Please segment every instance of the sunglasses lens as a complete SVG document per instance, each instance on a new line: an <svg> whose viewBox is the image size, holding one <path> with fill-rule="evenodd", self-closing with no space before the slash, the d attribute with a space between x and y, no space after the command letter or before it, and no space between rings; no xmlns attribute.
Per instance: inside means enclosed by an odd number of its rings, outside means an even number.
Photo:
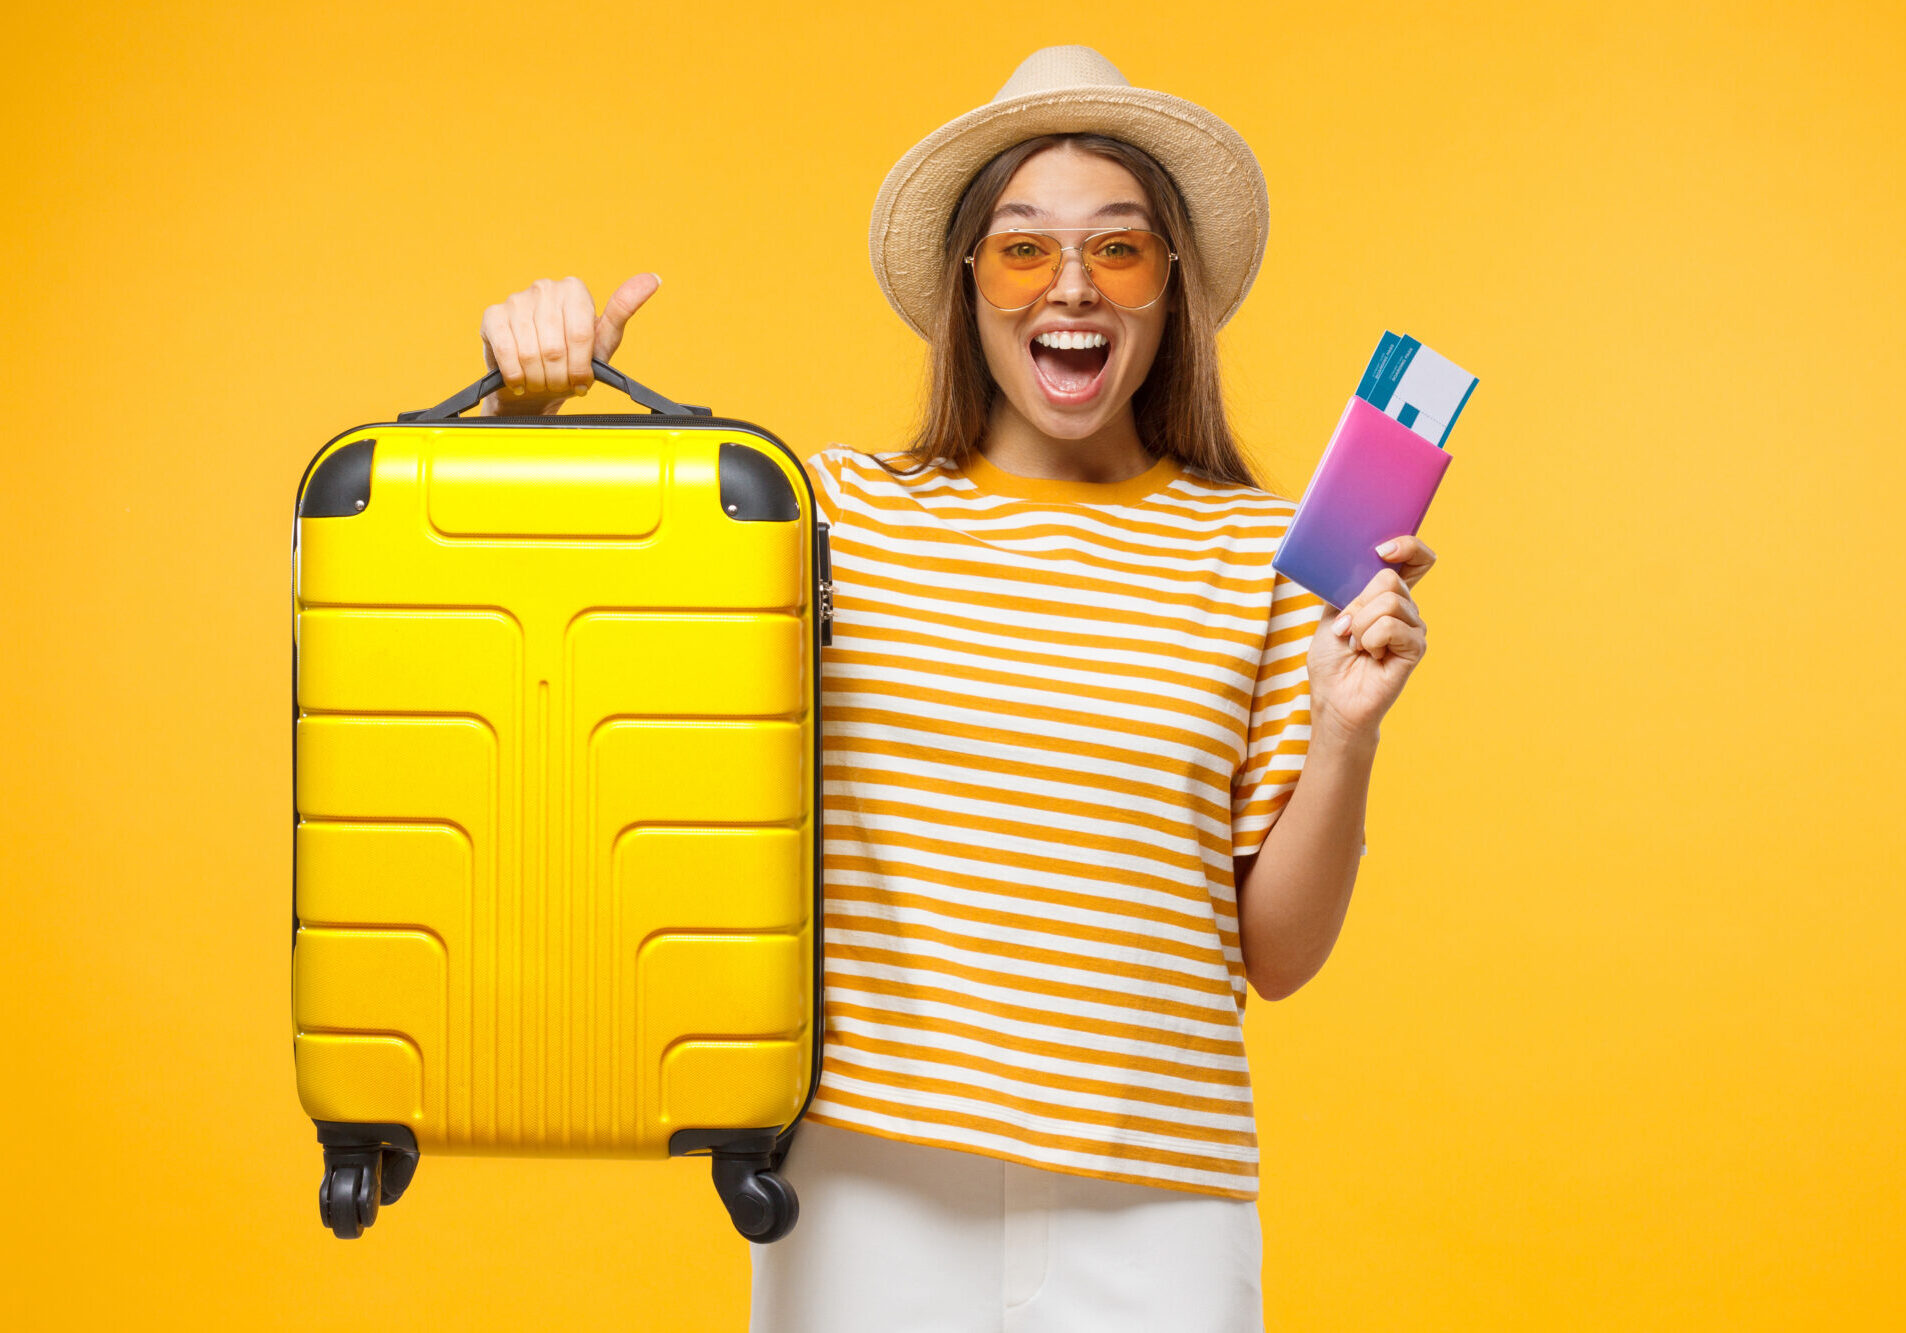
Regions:
<svg viewBox="0 0 1906 1333"><path fill-rule="evenodd" d="M973 266L976 284L982 296L995 306L1005 309L1020 309L1034 301L1050 286L1059 266L1061 251L1058 243L1049 237L1033 233L1005 232L985 237L975 251Z"/></svg>
<svg viewBox="0 0 1906 1333"><path fill-rule="evenodd" d="M972 254L975 282L980 293L991 305L1008 310L1024 309L1047 291L1061 267L1064 251L1053 237L1035 232L1004 232L984 237ZM1162 237L1147 231L1118 231L1092 237L1083 257L1093 282L1104 297L1123 307L1144 307L1162 296L1170 274L1170 253Z"/></svg>
<svg viewBox="0 0 1906 1333"><path fill-rule="evenodd" d="M1104 234L1093 239L1087 251L1086 260L1094 283L1106 298L1121 306L1142 307L1154 301L1163 293L1170 271L1169 252L1161 236L1146 231L1126 231Z"/></svg>

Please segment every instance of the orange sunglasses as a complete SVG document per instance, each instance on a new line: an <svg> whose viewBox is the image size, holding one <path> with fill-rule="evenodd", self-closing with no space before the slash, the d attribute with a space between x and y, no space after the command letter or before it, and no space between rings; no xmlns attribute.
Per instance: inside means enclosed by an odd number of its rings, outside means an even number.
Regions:
<svg viewBox="0 0 1906 1333"><path fill-rule="evenodd" d="M1092 233L1075 246L1062 245L1056 236L1045 232L1018 230L997 232L983 237L965 261L973 273L977 291L995 308L1010 311L1023 310L1045 295L1059 279L1066 251L1077 251L1087 277L1102 295L1122 308L1139 309L1155 303L1165 291L1177 255L1171 252L1164 237L1148 230L1120 229Z"/></svg>

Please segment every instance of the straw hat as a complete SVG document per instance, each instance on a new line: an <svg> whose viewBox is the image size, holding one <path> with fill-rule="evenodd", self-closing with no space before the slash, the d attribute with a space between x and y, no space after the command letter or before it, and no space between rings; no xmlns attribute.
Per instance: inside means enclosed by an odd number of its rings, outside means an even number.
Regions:
<svg viewBox="0 0 1906 1333"><path fill-rule="evenodd" d="M1227 123L1194 103L1157 91L1132 87L1112 64L1091 47L1070 45L1042 48L1024 60L990 102L941 126L911 148L888 173L875 199L870 230L870 259L884 294L908 325L926 339L944 263L945 231L955 205L971 178L998 153L1030 138L1054 132L1097 132L1128 142L1161 162L1184 196L1203 262L1205 286L1219 326L1228 321L1249 291L1264 254L1268 233L1268 201L1264 176L1249 146Z"/></svg>

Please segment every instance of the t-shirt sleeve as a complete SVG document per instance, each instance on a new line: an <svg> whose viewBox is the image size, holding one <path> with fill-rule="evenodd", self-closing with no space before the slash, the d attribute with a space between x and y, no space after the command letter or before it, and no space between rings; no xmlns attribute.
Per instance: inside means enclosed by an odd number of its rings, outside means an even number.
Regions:
<svg viewBox="0 0 1906 1333"><path fill-rule="evenodd" d="M843 459L846 449L839 445L829 445L806 458L803 465L808 474L825 520L832 528L838 528L840 521Z"/></svg>
<svg viewBox="0 0 1906 1333"><path fill-rule="evenodd" d="M1256 675L1244 759L1234 778L1232 793L1232 840L1234 860L1257 853L1294 791L1306 757L1311 730L1307 654L1326 607L1323 600L1280 574L1274 576L1272 601L1265 642ZM1360 840L1359 856L1367 854L1367 841Z"/></svg>

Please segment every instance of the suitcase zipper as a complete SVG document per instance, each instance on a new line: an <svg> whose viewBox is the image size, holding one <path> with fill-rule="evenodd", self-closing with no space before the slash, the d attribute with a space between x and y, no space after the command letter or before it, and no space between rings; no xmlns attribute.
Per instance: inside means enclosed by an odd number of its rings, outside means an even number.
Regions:
<svg viewBox="0 0 1906 1333"><path fill-rule="evenodd" d="M833 614L833 586L831 578L831 553L829 543L829 524L822 522L817 524L819 559L819 611L821 622L821 642L823 646L831 645Z"/></svg>

